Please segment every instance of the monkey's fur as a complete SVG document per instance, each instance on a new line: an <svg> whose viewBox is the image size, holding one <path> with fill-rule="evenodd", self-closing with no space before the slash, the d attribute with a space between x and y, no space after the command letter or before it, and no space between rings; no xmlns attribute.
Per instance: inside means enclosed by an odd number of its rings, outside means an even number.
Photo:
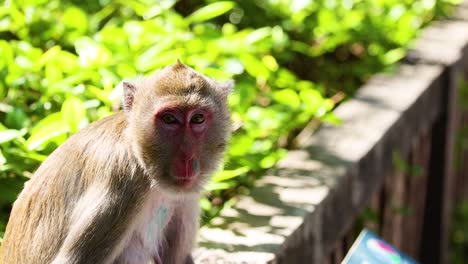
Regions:
<svg viewBox="0 0 468 264"><path fill-rule="evenodd" d="M73 136L49 156L26 184L13 207L0 254L0 263L6 264L79 263L192 263L190 252L193 246L199 218L198 197L203 184L220 163L230 131L230 120L226 99L232 84L220 84L178 62L148 77L124 83L124 110L94 123ZM155 108L168 103L177 110L204 108L213 116L205 131L192 137L181 135L179 141L171 143L171 138L161 130L155 119ZM199 171L197 178L188 178L191 184L185 185L181 179L176 183L172 174L171 162L183 146L187 146L188 152L196 157L190 170Z"/></svg>

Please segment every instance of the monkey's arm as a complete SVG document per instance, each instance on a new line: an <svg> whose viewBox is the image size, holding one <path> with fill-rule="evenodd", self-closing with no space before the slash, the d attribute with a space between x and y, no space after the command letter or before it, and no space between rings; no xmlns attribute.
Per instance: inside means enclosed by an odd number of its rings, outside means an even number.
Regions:
<svg viewBox="0 0 468 264"><path fill-rule="evenodd" d="M129 186L125 189L116 191L105 191L96 187L91 187L78 202L73 212L71 219L70 227L65 239L56 257L52 263L57 264L71 263L75 264L88 263L106 263L112 261L118 253L116 251L124 240L129 224L130 219L134 216L135 209L139 203L139 197L136 196L136 190L130 190Z"/></svg>
<svg viewBox="0 0 468 264"><path fill-rule="evenodd" d="M199 227L199 212L198 199L188 199L180 202L180 204L176 209L165 231L167 243L163 249L162 255L163 263L168 264L182 263L189 264L194 263L190 252L195 243L197 231Z"/></svg>

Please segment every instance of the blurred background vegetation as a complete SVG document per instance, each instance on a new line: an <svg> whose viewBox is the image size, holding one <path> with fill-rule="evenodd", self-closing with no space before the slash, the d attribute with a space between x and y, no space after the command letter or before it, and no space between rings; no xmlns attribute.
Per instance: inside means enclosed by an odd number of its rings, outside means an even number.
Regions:
<svg viewBox="0 0 468 264"><path fill-rule="evenodd" d="M24 183L47 156L71 135L91 122L120 110L120 91L115 88L122 79L132 78L141 73L146 75L179 59L197 70L218 80L235 79L236 90L229 99L235 131L227 155L224 168L214 176L201 203L206 224L224 205L232 203L234 195L247 192L253 181L285 154L287 150L300 144L301 135L308 134L322 122L340 123L330 112L340 101L352 95L359 86L375 72L392 70L396 62L402 59L419 30L435 18L446 16L459 0L257 0L250 1L177 0L99 0L6 0L0 7L0 238L6 224L11 206Z"/></svg>

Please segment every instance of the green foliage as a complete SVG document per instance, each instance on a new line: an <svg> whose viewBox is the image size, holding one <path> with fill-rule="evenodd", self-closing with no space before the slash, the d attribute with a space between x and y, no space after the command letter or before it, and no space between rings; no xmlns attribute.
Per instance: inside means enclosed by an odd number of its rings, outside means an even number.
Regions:
<svg viewBox="0 0 468 264"><path fill-rule="evenodd" d="M462 201L455 207L451 233L451 248L450 263L456 264L460 264L465 263L468 259L468 206L468 200L464 199L466 200Z"/></svg>
<svg viewBox="0 0 468 264"><path fill-rule="evenodd" d="M213 179L201 204L208 220L218 212L223 203L237 193L246 191L257 175L274 165L286 152L285 148L298 131L311 119L337 121L330 112L336 103L322 94L331 95L339 89L349 91L371 74L397 61L402 57L410 39L414 37L420 27L433 18L434 14L451 6L450 0L428 1L398 1L394 0L362 1L355 0L345 1L188 1L162 0L157 2L146 0L111 1L43 0L11 1L0 5L0 151L0 230L3 229L11 204L22 185L48 155L71 135L91 122L119 110L121 90L115 88L122 79L135 77L138 73L148 74L179 59L197 70L218 80L235 79L237 87L229 100L236 129L229 146L224 168Z"/></svg>
<svg viewBox="0 0 468 264"><path fill-rule="evenodd" d="M411 41L417 34L420 28L425 25L436 17L447 16L455 4L461 0L431 0L427 1L411 0L348 0L344 1L332 0L284 0L248 1L236 0L236 6L232 11L218 19L219 23L229 22L240 28L257 28L268 27L281 30L281 34L285 35L289 38L285 43L274 48L271 53L278 61L280 65L286 65L304 79L308 79L324 85L328 95L332 95L338 91L344 91L351 94L355 89L373 73L384 70L405 56L405 52ZM215 2L215 0L183 0L179 12L189 12L205 4ZM304 56L308 58L307 62L303 60Z"/></svg>
<svg viewBox="0 0 468 264"><path fill-rule="evenodd" d="M407 162L402 156L402 154L398 151L394 151L392 154L392 162L396 172L400 172L412 177L420 177L424 173L424 169L421 165Z"/></svg>

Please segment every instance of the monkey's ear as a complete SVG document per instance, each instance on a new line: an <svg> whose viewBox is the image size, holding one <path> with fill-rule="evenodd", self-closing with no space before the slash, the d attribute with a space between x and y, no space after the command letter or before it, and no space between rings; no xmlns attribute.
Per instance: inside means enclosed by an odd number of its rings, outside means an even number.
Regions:
<svg viewBox="0 0 468 264"><path fill-rule="evenodd" d="M234 85L234 80L229 80L218 84L218 88L221 93L224 97L227 97L232 91L233 93Z"/></svg>
<svg viewBox="0 0 468 264"><path fill-rule="evenodd" d="M122 81L120 85L122 86L123 90L123 107L125 112L129 112L131 109L133 104L135 92L136 92L136 86L128 81L124 81L126 80Z"/></svg>

